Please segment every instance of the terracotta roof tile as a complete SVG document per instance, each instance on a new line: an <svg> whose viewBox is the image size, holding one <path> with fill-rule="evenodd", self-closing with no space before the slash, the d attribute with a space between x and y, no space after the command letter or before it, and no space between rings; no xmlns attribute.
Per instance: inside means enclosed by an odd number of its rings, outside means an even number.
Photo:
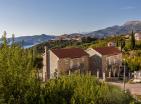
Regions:
<svg viewBox="0 0 141 104"><path fill-rule="evenodd" d="M99 48L94 48L94 50L95 50L101 54L104 55L113 55L121 53L121 52L118 48L112 47L101 47Z"/></svg>
<svg viewBox="0 0 141 104"><path fill-rule="evenodd" d="M79 58L83 56L88 56L88 55L83 49L79 48L64 48L60 49L52 49L52 51L57 57L62 58L73 58L71 59L75 58Z"/></svg>

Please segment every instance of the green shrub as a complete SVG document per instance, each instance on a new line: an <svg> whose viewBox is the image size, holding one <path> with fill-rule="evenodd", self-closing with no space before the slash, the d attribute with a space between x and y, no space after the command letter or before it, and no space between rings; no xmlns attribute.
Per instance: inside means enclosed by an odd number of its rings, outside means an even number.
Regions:
<svg viewBox="0 0 141 104"><path fill-rule="evenodd" d="M131 97L130 99L130 94L126 94L117 87L103 83L99 82L96 78L88 75L74 75L70 76L65 76L58 79L50 80L50 81L46 83L44 90L45 94L45 98L47 102L47 103L52 104L129 104Z"/></svg>

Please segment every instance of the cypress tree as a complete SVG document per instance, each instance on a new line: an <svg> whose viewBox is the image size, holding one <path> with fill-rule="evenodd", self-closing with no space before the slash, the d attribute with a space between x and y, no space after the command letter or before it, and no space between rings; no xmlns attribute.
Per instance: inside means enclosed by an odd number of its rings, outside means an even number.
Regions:
<svg viewBox="0 0 141 104"><path fill-rule="evenodd" d="M122 39L120 41L121 52L125 46L125 41L126 40Z"/></svg>
<svg viewBox="0 0 141 104"><path fill-rule="evenodd" d="M6 46L7 44L7 40L6 36L7 34L5 30L2 37L3 45Z"/></svg>
<svg viewBox="0 0 141 104"><path fill-rule="evenodd" d="M131 38L131 50L135 49L135 37L132 29Z"/></svg>
<svg viewBox="0 0 141 104"><path fill-rule="evenodd" d="M117 37L116 38L116 44L117 48L119 45L119 41Z"/></svg>

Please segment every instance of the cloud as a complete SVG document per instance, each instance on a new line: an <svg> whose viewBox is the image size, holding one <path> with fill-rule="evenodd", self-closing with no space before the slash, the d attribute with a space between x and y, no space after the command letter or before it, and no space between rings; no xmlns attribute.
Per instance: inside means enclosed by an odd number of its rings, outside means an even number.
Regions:
<svg viewBox="0 0 141 104"><path fill-rule="evenodd" d="M137 7L131 6L128 6L120 8L122 10L132 10L136 8Z"/></svg>

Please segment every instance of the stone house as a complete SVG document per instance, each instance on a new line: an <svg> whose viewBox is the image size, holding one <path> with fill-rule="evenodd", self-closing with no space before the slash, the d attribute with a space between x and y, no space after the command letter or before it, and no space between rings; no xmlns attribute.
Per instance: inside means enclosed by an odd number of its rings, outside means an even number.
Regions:
<svg viewBox="0 0 141 104"><path fill-rule="evenodd" d="M83 49L77 48L69 48L59 49L55 49L47 50L47 48L45 48L45 52L43 56L43 81L46 81L48 79L57 77L61 75L62 74L79 73L86 73L88 71L89 65L89 56Z"/></svg>
<svg viewBox="0 0 141 104"><path fill-rule="evenodd" d="M139 41L140 39L141 41L141 33L135 33L135 40Z"/></svg>
<svg viewBox="0 0 141 104"><path fill-rule="evenodd" d="M97 75L97 77L102 77L105 81L105 78L111 77L109 78L119 76L120 72L120 68L122 65L122 55L121 50L120 52L117 48L113 47L102 47L100 48L89 48L85 51L89 54L90 60L90 66L91 74Z"/></svg>
<svg viewBox="0 0 141 104"><path fill-rule="evenodd" d="M133 82L141 82L141 71L134 71L134 78Z"/></svg>
<svg viewBox="0 0 141 104"><path fill-rule="evenodd" d="M116 43L114 42L108 42L107 45L109 47L115 47L116 45Z"/></svg>

